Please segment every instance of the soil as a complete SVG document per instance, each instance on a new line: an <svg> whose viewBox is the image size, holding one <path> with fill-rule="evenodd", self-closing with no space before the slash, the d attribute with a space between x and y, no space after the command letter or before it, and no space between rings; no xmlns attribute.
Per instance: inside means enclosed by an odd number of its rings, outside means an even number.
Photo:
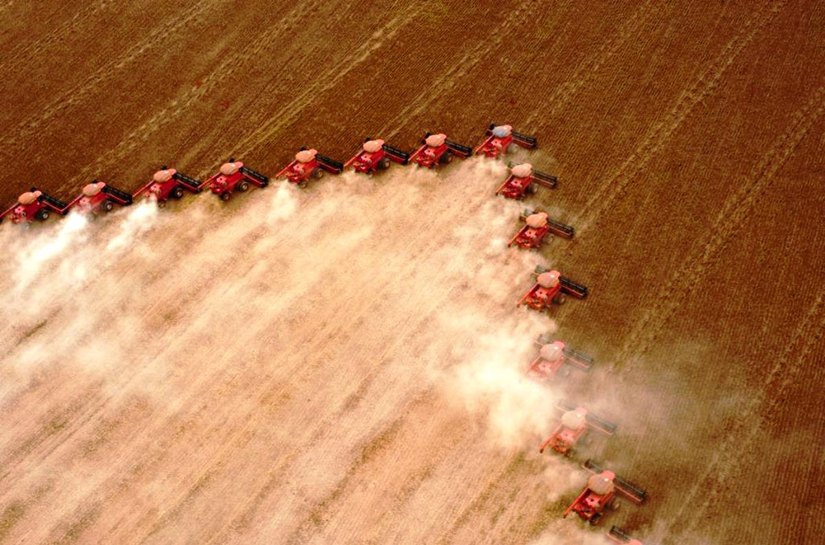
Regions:
<svg viewBox="0 0 825 545"><path fill-rule="evenodd" d="M189 196L162 209L144 202L90 222L75 214L26 229L1 225L0 290L0 543L606 543L605 530L615 523L649 544L816 543L823 533L825 466L821 390L825 345L825 117L825 4L813 2L694 3L399 2L370 6L360 2L68 2L35 4L0 1L0 99L1 198L9 204L32 185L68 201L94 178L134 191L163 163L202 179L231 155L272 176L304 145L345 161L367 135L410 150L427 129L474 146L492 120L539 138L539 149L512 157L559 176L559 186L518 203L492 196L506 174L505 162L473 158L434 172L399 166L372 178L350 173L313 182L304 191L280 181L222 203L212 194ZM561 515L589 475L580 464L590 457L648 491L645 506L625 502L596 529ZM565 399L619 425L613 437L595 433L567 459L537 452L552 427ZM570 300L547 315L515 307L537 264L551 266L591 289L585 301ZM523 376L543 332L595 358L591 372L571 371L544 385ZM538 253L505 247L524 206L540 207L577 230L574 241L553 240Z"/></svg>

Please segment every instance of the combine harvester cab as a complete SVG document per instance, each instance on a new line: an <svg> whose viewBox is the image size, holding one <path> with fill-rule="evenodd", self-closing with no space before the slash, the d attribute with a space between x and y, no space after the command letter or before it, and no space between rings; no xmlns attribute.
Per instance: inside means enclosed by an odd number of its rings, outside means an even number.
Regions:
<svg viewBox="0 0 825 545"><path fill-rule="evenodd" d="M269 178L247 167L241 162L237 162L231 157L228 162L223 164L220 168L219 172L207 179L202 186L209 187L212 193L218 196L222 201L228 201L234 192L246 192L249 188L251 184L264 189L269 183Z"/></svg>
<svg viewBox="0 0 825 545"><path fill-rule="evenodd" d="M640 540L632 538L627 532L616 526L612 526L608 534L609 538L616 543L628 545L644 545Z"/></svg>
<svg viewBox="0 0 825 545"><path fill-rule="evenodd" d="M572 367L585 371L589 371L593 364L593 358L581 352L568 348L563 341L553 341L549 336L544 334L537 337L536 344L540 346L539 353L529 366L527 370L528 376L540 381L548 381L553 379L563 367Z"/></svg>
<svg viewBox="0 0 825 545"><path fill-rule="evenodd" d="M302 188L306 187L308 181L312 178L318 179L322 178L325 172L338 175L344 170L344 165L340 162L320 154L314 149L309 149L302 147L296 155L294 160L287 165L286 167L276 174L276 179L285 176L289 182L297 185Z"/></svg>
<svg viewBox="0 0 825 545"><path fill-rule="evenodd" d="M541 210L535 210L527 208L521 213L520 219L526 223L514 236L508 243L508 247L515 245L521 248L528 249L539 249L548 235L555 235L569 240L573 238L575 234L575 230L573 227L549 218L548 214Z"/></svg>
<svg viewBox="0 0 825 545"><path fill-rule="evenodd" d="M591 413L585 407L577 407L561 402L556 408L563 411L560 421L551 434L540 446L539 452L543 453L548 447L561 455L568 456L579 442L584 440L589 431L593 429L608 435L614 435L617 425L601 419Z"/></svg>
<svg viewBox="0 0 825 545"><path fill-rule="evenodd" d="M79 196L72 200L69 204L69 208L79 213L93 215L110 212L114 208L115 204L122 206L128 206L132 204L133 200L132 195L98 180L95 180L91 183L86 185Z"/></svg>
<svg viewBox="0 0 825 545"><path fill-rule="evenodd" d="M541 311L549 311L552 305L559 305L564 303L567 295L580 299L586 298L588 294L588 288L563 276L557 271L547 269L538 265L533 274L536 280L535 284L519 301L518 306L525 305L534 310Z"/></svg>
<svg viewBox="0 0 825 545"><path fill-rule="evenodd" d="M472 155L472 148L448 140L445 134L433 134L426 132L421 145L410 157L410 161L422 167L431 168L450 163L455 155L463 159Z"/></svg>
<svg viewBox="0 0 825 545"><path fill-rule="evenodd" d="M537 147L537 138L513 131L511 125L498 125L491 123L486 131L484 140L475 150L475 154L482 154L491 158L497 158L502 154L513 153L518 145L526 149L533 149Z"/></svg>
<svg viewBox="0 0 825 545"><path fill-rule="evenodd" d="M539 171L533 169L531 163L523 163L518 165L507 164L510 169L510 174L502 184L496 191L495 195L502 195L507 198L519 200L523 199L529 194L535 194L540 185L549 189L556 189L558 181L555 176Z"/></svg>
<svg viewBox="0 0 825 545"><path fill-rule="evenodd" d="M205 184L180 172L175 169L169 169L165 164L161 169L155 172L151 180L135 192L133 196L135 199L142 195L146 195L147 198L155 198L159 207L164 207L170 198L178 200L182 198L185 191L196 194L201 192Z"/></svg>
<svg viewBox="0 0 825 545"><path fill-rule="evenodd" d="M640 506L646 500L646 492L635 485L618 477L611 471L606 471L588 459L583 466L594 474L589 479L584 489L564 512L562 517L567 517L571 512L575 512L582 519L593 525L598 524L608 509L616 509L618 497L623 497Z"/></svg>
<svg viewBox="0 0 825 545"><path fill-rule="evenodd" d="M366 138L360 150L349 160L344 164L345 168L353 168L356 172L370 175L380 170L387 170L393 161L401 165L406 165L410 158L409 154L394 147L387 145L384 140L378 139Z"/></svg>
<svg viewBox="0 0 825 545"><path fill-rule="evenodd" d="M51 213L62 215L68 214L69 204L59 200L33 187L29 191L24 193L19 196L15 204L0 214L0 222L8 218L14 224L26 223L30 223L36 220L41 222L47 220Z"/></svg>

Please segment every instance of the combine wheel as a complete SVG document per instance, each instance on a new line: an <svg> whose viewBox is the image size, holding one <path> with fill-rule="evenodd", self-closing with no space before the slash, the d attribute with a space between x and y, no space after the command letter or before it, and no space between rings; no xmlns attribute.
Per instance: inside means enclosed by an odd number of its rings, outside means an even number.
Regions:
<svg viewBox="0 0 825 545"><path fill-rule="evenodd" d="M302 181L298 183L299 188L303 189L307 187L307 183L306 181Z"/></svg>
<svg viewBox="0 0 825 545"><path fill-rule="evenodd" d="M512 154L516 152L518 148L517 144L513 143L511 143L507 146L506 151L507 154Z"/></svg>
<svg viewBox="0 0 825 545"><path fill-rule="evenodd" d="M223 201L228 201L231 197L231 192L227 191L220 195L220 199Z"/></svg>
<svg viewBox="0 0 825 545"><path fill-rule="evenodd" d="M160 208L164 208L166 205L167 201L165 200L161 200L157 201L157 206Z"/></svg>
<svg viewBox="0 0 825 545"><path fill-rule="evenodd" d="M237 184L236 189L240 192L245 192L248 190L249 186L248 182L246 180L242 180Z"/></svg>
<svg viewBox="0 0 825 545"><path fill-rule="evenodd" d="M42 209L35 214L35 218L39 221L43 221L47 220L49 216L49 212L45 209Z"/></svg>
<svg viewBox="0 0 825 545"><path fill-rule="evenodd" d="M390 159L386 157L383 157L378 163L378 168L384 170L388 169L390 166Z"/></svg>
<svg viewBox="0 0 825 545"><path fill-rule="evenodd" d="M526 192L530 194L534 194L537 193L538 188L536 184L532 182L527 186L527 190Z"/></svg>
<svg viewBox="0 0 825 545"><path fill-rule="evenodd" d="M316 178L314 179L319 179L323 177L324 175L324 170L320 168L316 168L312 173L312 177Z"/></svg>
<svg viewBox="0 0 825 545"><path fill-rule="evenodd" d="M560 305L564 304L566 300L566 298L564 294L559 293L553 297L552 302L553 304Z"/></svg>
<svg viewBox="0 0 825 545"><path fill-rule="evenodd" d="M184 195L184 191L182 187L178 186L176 186L170 193L173 198L177 199L181 199Z"/></svg>
<svg viewBox="0 0 825 545"><path fill-rule="evenodd" d="M110 212L113 208L114 205L113 205L112 201L108 200L103 201L100 206L102 210L106 212Z"/></svg>
<svg viewBox="0 0 825 545"><path fill-rule="evenodd" d="M440 164L448 164L452 162L453 156L452 152L448 150L448 151L444 152L439 160Z"/></svg>

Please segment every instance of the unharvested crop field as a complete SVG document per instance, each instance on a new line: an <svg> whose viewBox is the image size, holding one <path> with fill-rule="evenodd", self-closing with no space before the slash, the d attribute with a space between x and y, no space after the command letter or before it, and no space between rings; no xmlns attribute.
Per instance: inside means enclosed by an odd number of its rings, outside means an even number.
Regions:
<svg viewBox="0 0 825 545"><path fill-rule="evenodd" d="M612 523L653 544L818 543L825 529L825 421L821 404L825 340L825 4L818 2L662 3L432 2L169 2L33 2L0 1L1 197L4 204L33 184L68 200L95 176L133 191L164 162L194 176L207 177L230 155L271 176L304 144L343 160L368 134L411 149L426 128L475 145L489 121L507 122L540 140L540 148L517 157L560 177L559 188L529 199L578 229L575 241L553 241L539 253L504 248L522 205L491 195L507 172L503 162L473 159L433 172L395 166L384 175L327 177L303 190L280 182L222 203L212 195L191 196L162 210L141 203L90 223L74 215L28 229L1 225L0 313L0 544L437 543L603 544ZM597 529L560 516L587 476L578 463L591 456L647 490L650 500L641 508L626 503ZM594 440L568 460L538 453L537 446L553 425L554 402L571 399L620 425L615 436ZM542 386L523 377L537 334L548 332L596 358L594 369ZM592 290L587 301L571 301L548 316L515 307L537 263L554 266Z"/></svg>

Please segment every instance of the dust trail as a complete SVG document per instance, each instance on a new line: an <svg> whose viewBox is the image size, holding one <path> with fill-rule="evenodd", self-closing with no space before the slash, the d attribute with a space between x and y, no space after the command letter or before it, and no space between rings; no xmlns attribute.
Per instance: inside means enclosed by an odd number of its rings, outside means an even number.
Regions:
<svg viewBox="0 0 825 545"><path fill-rule="evenodd" d="M41 304L19 315L4 306L0 379L0 503L26 506L7 536L11 543L24 534L33 542L58 541L72 531L84 540L106 539L120 543L179 543L187 539L272 543L313 530L334 539L344 532L388 534L404 520L364 519L362 526L318 526L306 513L322 513L331 521L392 494L412 518L425 520L438 503L400 493L391 479L369 494L358 494L376 469L375 451L414 423L406 416L413 406L426 413L429 405L414 402L436 392L455 402L444 414L432 414L424 420L435 429L447 420L488 422L490 442L502 451L533 450L535 436L546 431L546 412L556 394L521 377L536 334L554 326L546 316L515 309L515 301L528 284L537 255L502 248L515 225L520 205L490 195L506 171L501 163L472 159L440 173L400 168L372 179L351 174L323 180L303 191L283 183L222 202L208 194L184 200L158 212L151 203L134 205L83 229L71 222L53 227L68 232L54 242L52 230L32 230L21 248L50 248L41 264L25 274L27 259L4 263L0 288L21 304L34 295ZM445 449L436 461L426 444L408 452L410 466L393 461L392 471L416 479L420 466L445 466L424 488L439 496L464 454ZM572 486L569 468L548 459L541 467L551 501ZM496 449L487 449L488 466L497 464Z"/></svg>

